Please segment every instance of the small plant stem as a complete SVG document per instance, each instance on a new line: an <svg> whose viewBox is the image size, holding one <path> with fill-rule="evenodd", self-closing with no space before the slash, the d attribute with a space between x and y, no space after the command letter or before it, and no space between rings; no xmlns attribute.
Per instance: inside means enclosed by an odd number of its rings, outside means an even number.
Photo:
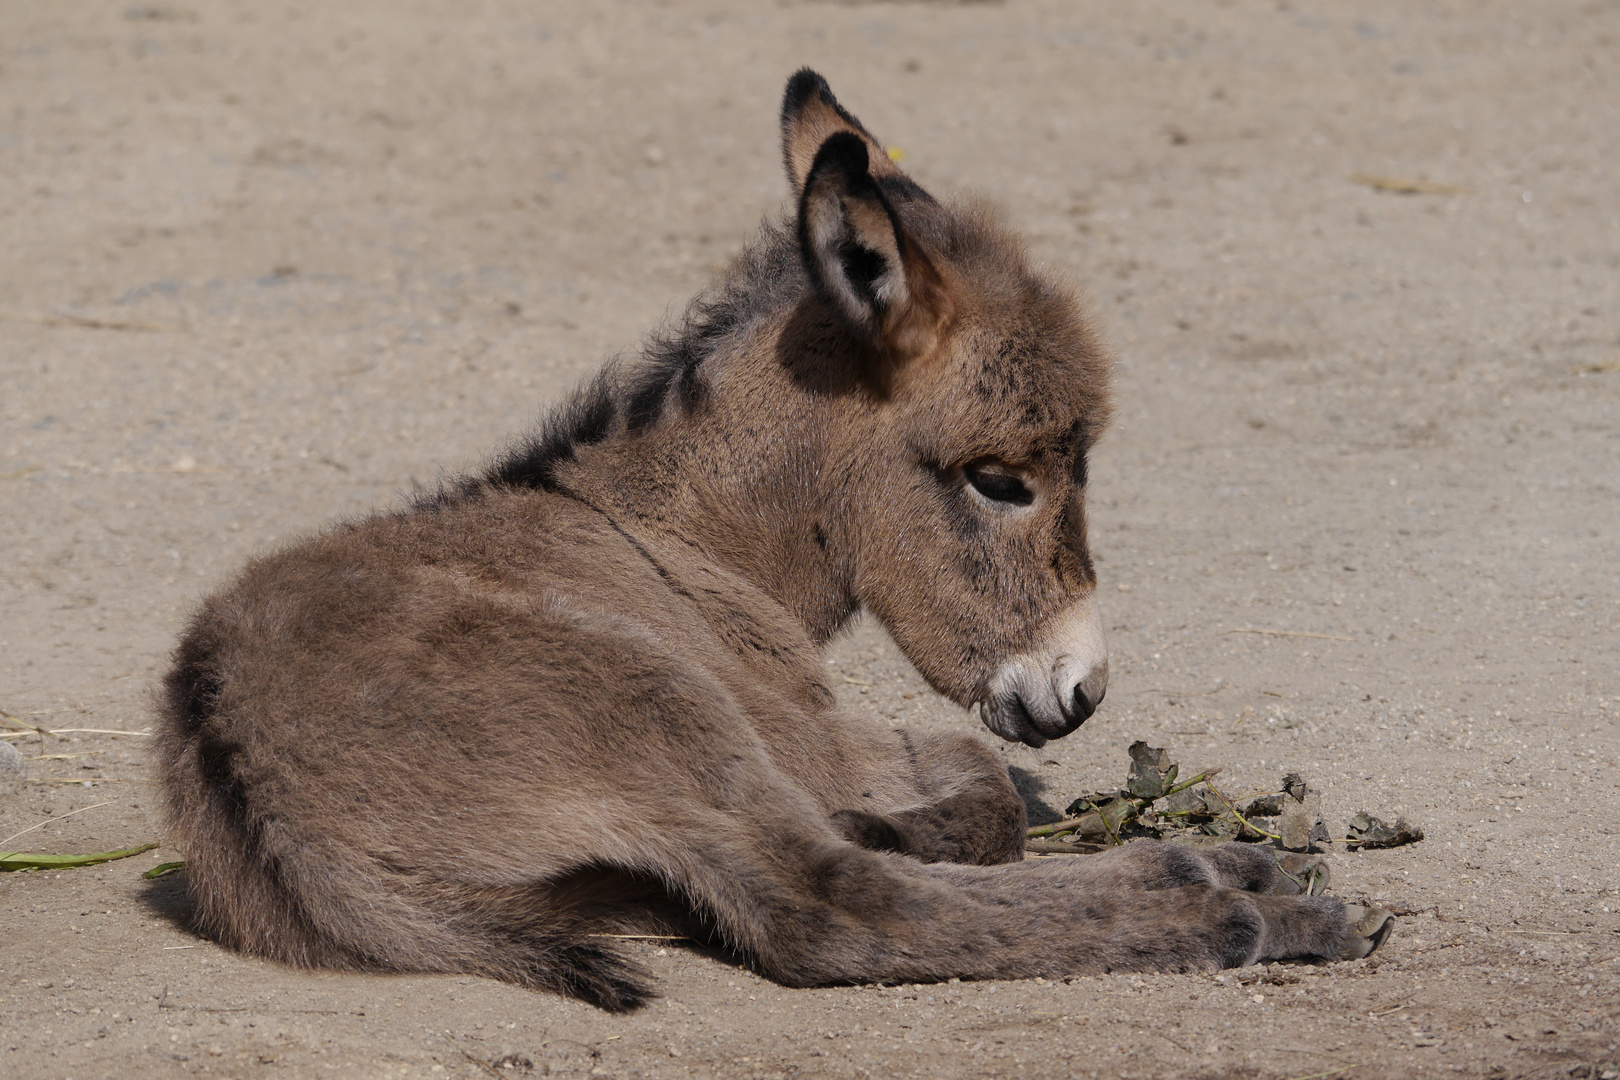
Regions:
<svg viewBox="0 0 1620 1080"><path fill-rule="evenodd" d="M1261 828L1248 821L1236 808L1214 785L1210 783L1209 789L1242 826L1249 829L1258 834L1273 840L1281 841L1280 835Z"/></svg>
<svg viewBox="0 0 1620 1080"><path fill-rule="evenodd" d="M1110 822L1107 814L1099 807L1097 813L1108 835L1111 845L1118 846L1122 844L1117 828ZM1146 803L1141 800L1131 800L1136 803L1126 817L1122 819L1122 824L1138 816Z"/></svg>
<svg viewBox="0 0 1620 1080"><path fill-rule="evenodd" d="M1220 767L1204 771L1184 781L1179 782L1166 790L1159 798L1166 798L1194 786L1199 783L1206 782L1221 772Z"/></svg>
<svg viewBox="0 0 1620 1080"><path fill-rule="evenodd" d="M111 804L109 800L80 808L58 816L49 818L34 825L14 833L3 840L0 840L0 844L8 843L12 840L27 833L84 812Z"/></svg>
<svg viewBox="0 0 1620 1080"><path fill-rule="evenodd" d="M4 710L0 710L0 718L16 725L23 730L15 734L37 733L41 736L56 734L37 725L28 722Z"/></svg>
<svg viewBox="0 0 1620 1080"><path fill-rule="evenodd" d="M1090 815L1068 819L1054 823L1029 828L1026 832L1026 839L1032 839L1050 837L1072 831L1085 822Z"/></svg>
<svg viewBox="0 0 1620 1080"><path fill-rule="evenodd" d="M1080 841L1070 842L1058 840L1036 839L1026 841L1025 851L1036 854L1096 854L1104 849L1101 845Z"/></svg>
<svg viewBox="0 0 1620 1080"><path fill-rule="evenodd" d="M1206 770L1172 786L1156 799L1129 798L1136 805L1135 814L1139 814L1150 807L1155 802L1207 781L1220 773L1220 768ZM1026 839L1034 839L1052 837L1074 830L1087 822L1090 814L1044 825L1031 827L1026 832ZM1093 813L1103 820L1104 829L1117 844L1117 830L1112 829L1100 810L1094 809Z"/></svg>

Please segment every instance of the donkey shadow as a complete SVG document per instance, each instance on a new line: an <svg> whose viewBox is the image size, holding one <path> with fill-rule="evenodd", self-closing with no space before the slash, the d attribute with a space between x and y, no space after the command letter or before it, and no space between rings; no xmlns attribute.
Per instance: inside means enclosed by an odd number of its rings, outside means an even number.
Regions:
<svg viewBox="0 0 1620 1080"><path fill-rule="evenodd" d="M1008 772L1014 786L1025 805L1028 824L1034 826L1047 824L1062 820L1062 815L1041 797L1049 786L1048 781L1040 775L1016 766L1008 766Z"/></svg>
<svg viewBox="0 0 1620 1080"><path fill-rule="evenodd" d="M138 902L150 913L188 934L197 934L196 909L188 890L183 869L143 883L137 897Z"/></svg>

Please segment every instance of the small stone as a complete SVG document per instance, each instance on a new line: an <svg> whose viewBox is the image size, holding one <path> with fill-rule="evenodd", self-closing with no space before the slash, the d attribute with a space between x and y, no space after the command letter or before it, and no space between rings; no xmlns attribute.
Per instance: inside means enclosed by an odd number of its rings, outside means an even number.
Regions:
<svg viewBox="0 0 1620 1080"><path fill-rule="evenodd" d="M21 791L25 786L27 774L26 762L19 750L8 742L0 743L0 798L6 798Z"/></svg>

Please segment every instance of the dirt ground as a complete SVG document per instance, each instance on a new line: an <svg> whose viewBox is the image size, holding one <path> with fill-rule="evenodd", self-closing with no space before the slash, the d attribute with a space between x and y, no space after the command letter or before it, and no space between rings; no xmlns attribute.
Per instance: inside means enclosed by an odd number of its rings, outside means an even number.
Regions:
<svg viewBox="0 0 1620 1080"><path fill-rule="evenodd" d="M787 991L687 944L632 943L666 997L629 1017L481 980L310 974L233 956L183 930L183 880L139 875L183 853L166 847L97 868L0 875L0 1074L8 1078L634 1076L1607 1077L1620 1067L1620 3L805 3L113 3L0 4L0 709L44 727L142 732L152 722L148 696L187 609L255 552L474 465L610 352L635 348L783 199L774 113L785 76L811 63L928 187L986 192L1027 235L1034 253L1084 283L1118 356L1119 422L1093 459L1091 510L1113 660L1108 703L1079 733L1043 749L1001 747L1038 820L1125 774L1127 744L1143 737L1190 766L1226 765L1227 790L1264 790L1295 769L1321 788L1336 836L1356 810L1405 815L1428 831L1417 846L1335 856L1337 891L1413 911L1369 961L1192 975ZM26 758L27 780L0 801L0 836L57 819L0 846L65 854L161 840L143 736L81 732L4 739ZM852 706L912 726L976 730L976 718L930 695L878 628L863 624L833 650Z"/></svg>

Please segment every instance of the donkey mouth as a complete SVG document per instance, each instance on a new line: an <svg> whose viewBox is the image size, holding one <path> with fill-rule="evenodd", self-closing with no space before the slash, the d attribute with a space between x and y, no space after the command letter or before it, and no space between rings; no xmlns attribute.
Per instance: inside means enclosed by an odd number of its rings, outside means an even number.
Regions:
<svg viewBox="0 0 1620 1080"><path fill-rule="evenodd" d="M988 729L1007 740L1021 742L1036 748L1073 732L1093 714L1104 698L1108 679L1107 654L1095 601L1089 593L1055 618L1031 650L1006 660L990 679L981 699L981 718Z"/></svg>
<svg viewBox="0 0 1620 1080"><path fill-rule="evenodd" d="M1105 695L1106 683L1096 687L1074 686L1071 700L1060 702L1054 695L1036 695L1029 699L1016 690L994 693L980 703L981 720L987 728L1008 741L1018 741L1037 749L1051 740L1061 738L1073 732L1093 714Z"/></svg>

